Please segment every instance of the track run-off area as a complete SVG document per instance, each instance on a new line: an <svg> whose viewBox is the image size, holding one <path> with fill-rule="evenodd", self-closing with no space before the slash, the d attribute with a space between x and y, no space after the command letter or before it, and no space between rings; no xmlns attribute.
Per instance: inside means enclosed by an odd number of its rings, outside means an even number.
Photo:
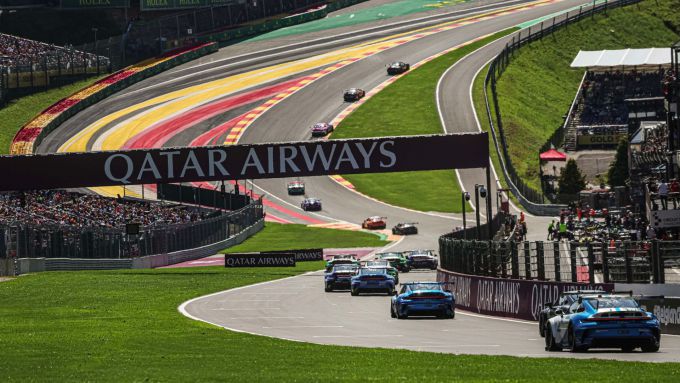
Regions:
<svg viewBox="0 0 680 383"><path fill-rule="evenodd" d="M283 49L270 41L228 47L215 54L181 66L140 83L81 112L43 140L38 150L42 153L297 141L310 139L310 126L319 121L339 121L353 105L342 101L342 89L359 87L373 94L386 84L385 65L397 60L418 64L445 52L522 23L588 4L582 0L542 0L538 1L509 1L457 8L443 16L414 17L410 20L375 26L354 26L354 30L340 34L332 29L307 41L303 35ZM181 305L180 311L189 317L237 331L313 343L396 348L439 352L547 357L560 356L646 361L680 361L680 337L663 336L660 353L591 352L586 354L546 353L535 323L487 317L458 311L455 320L396 320L389 317L389 296L350 296L349 292L323 293L323 273L317 272L199 297ZM263 180L247 184L256 194L265 195L267 216L270 221L332 227L356 228L365 217L373 215L387 216L390 223L418 221L421 234L400 239L387 247L392 249L437 248L437 238L462 223L459 215L416 211L389 205L365 196L331 177L305 177L307 193L323 200L323 212L307 213L298 208L302 197L287 195L286 180ZM449 133L477 132L479 128L469 94L475 74L505 44L504 40L479 49L458 62L441 79L437 94L443 128ZM483 169L458 172L463 191L474 189L474 183L485 183ZM103 195L142 195L142 187L110 187L93 189ZM542 239L548 218L528 217L529 224ZM402 280L434 280L434 272L414 272L402 275ZM156 188L147 184L144 195L153 198ZM495 195L496 185L491 185L490 194Z"/></svg>

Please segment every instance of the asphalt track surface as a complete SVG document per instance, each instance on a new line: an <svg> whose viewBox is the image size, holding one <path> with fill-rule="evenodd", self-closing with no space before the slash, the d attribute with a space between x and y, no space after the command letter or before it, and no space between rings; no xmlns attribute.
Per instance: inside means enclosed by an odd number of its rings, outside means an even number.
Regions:
<svg viewBox="0 0 680 383"><path fill-rule="evenodd" d="M680 361L680 338L665 336L662 341L662 351L654 354L607 352L576 354L544 352L542 338L538 337L536 324L483 317L459 312L455 320L392 320L389 316L389 298L384 296L351 297L348 293L323 293L322 273L311 274L218 293L193 300L182 306L182 310L194 318L231 329L276 337L317 343L396 348L455 353L587 357L649 361ZM384 64L398 60L414 63L457 45L554 12L580 5L583 1L565 0L455 28L386 49L341 68L302 88L268 110L252 123L241 137L239 143L273 142L308 139L309 126L316 122L331 120L347 106L341 99L341 90L354 85L369 90L386 80ZM43 142L40 152L53 152L82 128L117 110L172 91L298 58L309 57L364 40L359 36L342 42L337 33L329 32L330 44L319 47L305 42L295 54L282 55L275 50L265 54L244 53L243 60L216 56L185 65L137 85L79 114ZM286 196L284 180L256 181L256 192L266 194L270 200L293 213L285 218L293 222L309 223L309 218L322 223L344 222L357 224L370 215L387 216L390 224L402 221L418 221L421 235L406 237L390 246L394 249L437 248L437 237L462 223L455 215L416 212L388 205L359 195L327 177L305 178L310 195L324 200L324 210L319 214L306 214L297 207L302 198ZM440 90L443 123L449 133L477 130L469 98L469 85L474 74L501 45L497 44L471 55L455 67L443 78ZM474 183L485 183L480 171L461 172L461 181L465 189L472 190ZM187 130L169 141L176 145L187 144L203 131ZM433 280L433 272L413 272L402 276L403 280ZM530 217L529 223L536 222L538 238L543 238L543 222ZM379 30L372 38L388 36L396 32ZM87 145L89 150L98 138L96 134ZM276 78L279 83L290 78Z"/></svg>

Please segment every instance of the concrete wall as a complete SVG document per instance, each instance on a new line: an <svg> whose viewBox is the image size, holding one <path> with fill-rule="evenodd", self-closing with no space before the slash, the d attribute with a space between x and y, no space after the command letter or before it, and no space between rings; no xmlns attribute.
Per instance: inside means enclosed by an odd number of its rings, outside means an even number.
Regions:
<svg viewBox="0 0 680 383"><path fill-rule="evenodd" d="M0 277L5 276L14 276L14 263L12 258L0 258Z"/></svg>
<svg viewBox="0 0 680 383"><path fill-rule="evenodd" d="M19 274L46 271L100 270L129 269L155 268L201 258L212 255L220 250L240 244L248 238L261 230L264 226L264 218L236 235L223 241L198 248L179 251L171 253L154 255L129 259L86 259L64 258L18 258L18 266Z"/></svg>

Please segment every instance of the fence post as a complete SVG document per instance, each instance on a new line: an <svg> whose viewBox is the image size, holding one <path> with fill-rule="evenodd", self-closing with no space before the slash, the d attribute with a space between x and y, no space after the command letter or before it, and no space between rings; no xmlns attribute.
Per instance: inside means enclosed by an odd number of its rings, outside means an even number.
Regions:
<svg viewBox="0 0 680 383"><path fill-rule="evenodd" d="M523 242L524 246L524 254L525 260L524 258L525 266L525 277L528 281L532 279L531 266L530 245L530 242L526 241Z"/></svg>
<svg viewBox="0 0 680 383"><path fill-rule="evenodd" d="M664 283L664 258L661 254L659 243L656 239L652 241L651 256L651 263L652 267L653 283L657 284L660 283Z"/></svg>
<svg viewBox="0 0 680 383"><path fill-rule="evenodd" d="M545 280L545 274L544 251L544 245L542 241L537 241L536 243L537 257L538 279L541 280Z"/></svg>
<svg viewBox="0 0 680 383"><path fill-rule="evenodd" d="M568 242L569 246L570 256L570 262L571 276L572 282L577 282L577 278L576 259L577 259L576 252L576 247L574 242Z"/></svg>
<svg viewBox="0 0 680 383"><path fill-rule="evenodd" d="M626 274L626 282L629 283L633 283L633 278L631 264L631 260L628 253L628 242L623 242L622 245L624 258Z"/></svg>
<svg viewBox="0 0 680 383"><path fill-rule="evenodd" d="M603 279L604 283L609 283L610 281L608 262L608 254L609 256L607 244L604 241L602 244L602 261Z"/></svg>
<svg viewBox="0 0 680 383"><path fill-rule="evenodd" d="M593 284L595 283L594 264L595 259L593 249L592 243L588 243L587 247L588 267L589 281L592 285Z"/></svg>
<svg viewBox="0 0 680 383"><path fill-rule="evenodd" d="M507 271L508 247L510 243L505 241L501 242L502 248L502 255L500 259L501 271L501 277L503 278L507 278Z"/></svg>
<svg viewBox="0 0 680 383"><path fill-rule="evenodd" d="M555 281L560 282L561 280L561 265L560 260L561 262L560 255L560 246L561 242L557 241L553 241L553 249L554 263L554 267Z"/></svg>
<svg viewBox="0 0 680 383"><path fill-rule="evenodd" d="M518 243L517 243L513 241L511 243L510 241L511 259L511 277L514 279L519 279L519 264L518 247Z"/></svg>

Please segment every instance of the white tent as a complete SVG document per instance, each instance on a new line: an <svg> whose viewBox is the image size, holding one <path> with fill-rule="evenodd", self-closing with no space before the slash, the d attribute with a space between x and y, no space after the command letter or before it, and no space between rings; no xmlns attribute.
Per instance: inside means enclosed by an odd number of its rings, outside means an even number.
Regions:
<svg viewBox="0 0 680 383"><path fill-rule="evenodd" d="M570 65L573 68L607 68L624 66L629 67L654 66L667 65L671 64L671 48L646 48L644 49L603 50L599 51L580 51Z"/></svg>

